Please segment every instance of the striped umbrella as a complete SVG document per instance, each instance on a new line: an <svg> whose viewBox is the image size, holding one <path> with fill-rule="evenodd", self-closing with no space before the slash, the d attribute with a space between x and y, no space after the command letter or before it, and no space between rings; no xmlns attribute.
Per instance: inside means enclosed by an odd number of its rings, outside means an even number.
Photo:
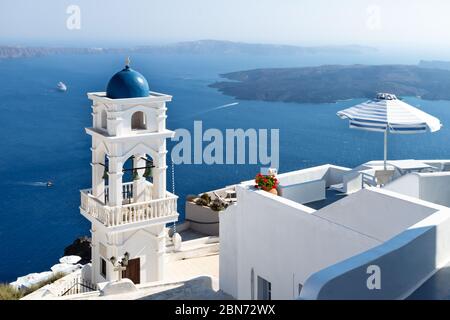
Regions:
<svg viewBox="0 0 450 320"><path fill-rule="evenodd" d="M349 120L350 128L366 130L371 131L384 132L384 168L386 171L387 151L387 142L388 132L398 134L410 134L428 132L426 131L435 132L441 129L442 125L439 119L428 114L400 100L394 94L379 93L374 100L370 100L366 102L338 112L337 114L340 118Z"/></svg>

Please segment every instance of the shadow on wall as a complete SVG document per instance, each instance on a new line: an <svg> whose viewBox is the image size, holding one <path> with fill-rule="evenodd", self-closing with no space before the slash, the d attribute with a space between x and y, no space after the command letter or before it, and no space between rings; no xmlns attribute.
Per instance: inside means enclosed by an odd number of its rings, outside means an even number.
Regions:
<svg viewBox="0 0 450 320"><path fill-rule="evenodd" d="M404 299L411 295L417 288L435 272L443 257L439 257L437 244L442 244L450 238L446 236L438 238L436 225L412 227L381 245L322 270L312 275L305 283L299 298L300 299L338 300L379 299ZM448 230L450 225L448 217L443 223ZM432 294L424 289L423 294Z"/></svg>

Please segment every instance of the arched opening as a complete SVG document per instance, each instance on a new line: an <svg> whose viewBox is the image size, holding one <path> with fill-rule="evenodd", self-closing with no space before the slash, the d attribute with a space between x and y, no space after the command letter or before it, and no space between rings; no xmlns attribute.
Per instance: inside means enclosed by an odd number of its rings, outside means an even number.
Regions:
<svg viewBox="0 0 450 320"><path fill-rule="evenodd" d="M134 156L130 156L124 163L123 167L122 186L122 197L123 203L130 203L132 202L133 194L133 182L135 179L139 179L139 177L138 173L134 168Z"/></svg>
<svg viewBox="0 0 450 320"><path fill-rule="evenodd" d="M152 181L152 173L153 161L147 154L137 154L132 156L131 156L125 161L123 166L122 187L122 199L125 204L136 202L151 200L152 194L151 184L149 184L148 180Z"/></svg>
<svg viewBox="0 0 450 320"><path fill-rule="evenodd" d="M106 129L107 129L107 114L105 110L102 110L101 113L101 128Z"/></svg>
<svg viewBox="0 0 450 320"><path fill-rule="evenodd" d="M145 130L146 128L146 119L145 115L142 111L138 111L134 113L131 118L131 129L134 130Z"/></svg>
<svg viewBox="0 0 450 320"><path fill-rule="evenodd" d="M103 157L102 168L103 166L103 171L102 178L104 182L104 202L106 205L109 201L109 186L108 188L109 180L109 159L107 155L105 154Z"/></svg>

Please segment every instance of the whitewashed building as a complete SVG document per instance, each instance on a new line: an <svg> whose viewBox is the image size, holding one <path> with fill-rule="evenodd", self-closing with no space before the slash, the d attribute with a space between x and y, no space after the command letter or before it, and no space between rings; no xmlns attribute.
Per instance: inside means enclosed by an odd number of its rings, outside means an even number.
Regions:
<svg viewBox="0 0 450 320"><path fill-rule="evenodd" d="M118 280L123 276L132 280L135 284L161 280L164 273L164 258L166 246L166 224L178 220L177 196L166 190L166 140L175 134L166 128L166 103L171 101L172 97L168 95L149 91L148 83L142 75L130 68L128 61L125 68L113 76L108 84L107 91L88 93L88 97L92 102L92 127L85 129L92 139L92 185L90 189L81 190L81 214L91 222L92 244L92 282L97 283ZM126 270L119 265L123 258L128 258ZM131 181L124 181L124 177L133 175Z"/></svg>
<svg viewBox="0 0 450 320"><path fill-rule="evenodd" d="M236 185L237 202L220 214L220 289L238 299L403 299L408 297L439 270L450 262L450 161L440 160L402 160L388 162L388 168L393 174L389 182L381 186L377 180L378 172L385 171L383 161L372 161L353 169L327 165L277 175L280 182L278 189L279 196L254 188L253 180Z"/></svg>

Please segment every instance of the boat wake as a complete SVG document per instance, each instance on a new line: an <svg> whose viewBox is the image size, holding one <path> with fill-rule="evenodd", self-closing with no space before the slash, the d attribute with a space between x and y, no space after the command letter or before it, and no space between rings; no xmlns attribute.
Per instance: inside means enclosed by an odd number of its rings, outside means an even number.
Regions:
<svg viewBox="0 0 450 320"><path fill-rule="evenodd" d="M238 102L235 102L231 103L223 105L209 109L199 113L199 114L203 114L214 111L227 108L238 105L240 103Z"/></svg>
<svg viewBox="0 0 450 320"><path fill-rule="evenodd" d="M239 104L239 102L233 102L235 103L231 103L219 106L212 109L210 111L222 109L234 106Z"/></svg>
<svg viewBox="0 0 450 320"><path fill-rule="evenodd" d="M209 109L196 113L190 115L189 117L195 117L211 112L218 110L227 108L235 106L239 104L239 102L235 102L231 103L219 106ZM179 119L174 119L177 120L181 120Z"/></svg>
<svg viewBox="0 0 450 320"><path fill-rule="evenodd" d="M48 186L48 182L38 181L36 182L16 182L16 184L28 186L39 187L46 187Z"/></svg>

